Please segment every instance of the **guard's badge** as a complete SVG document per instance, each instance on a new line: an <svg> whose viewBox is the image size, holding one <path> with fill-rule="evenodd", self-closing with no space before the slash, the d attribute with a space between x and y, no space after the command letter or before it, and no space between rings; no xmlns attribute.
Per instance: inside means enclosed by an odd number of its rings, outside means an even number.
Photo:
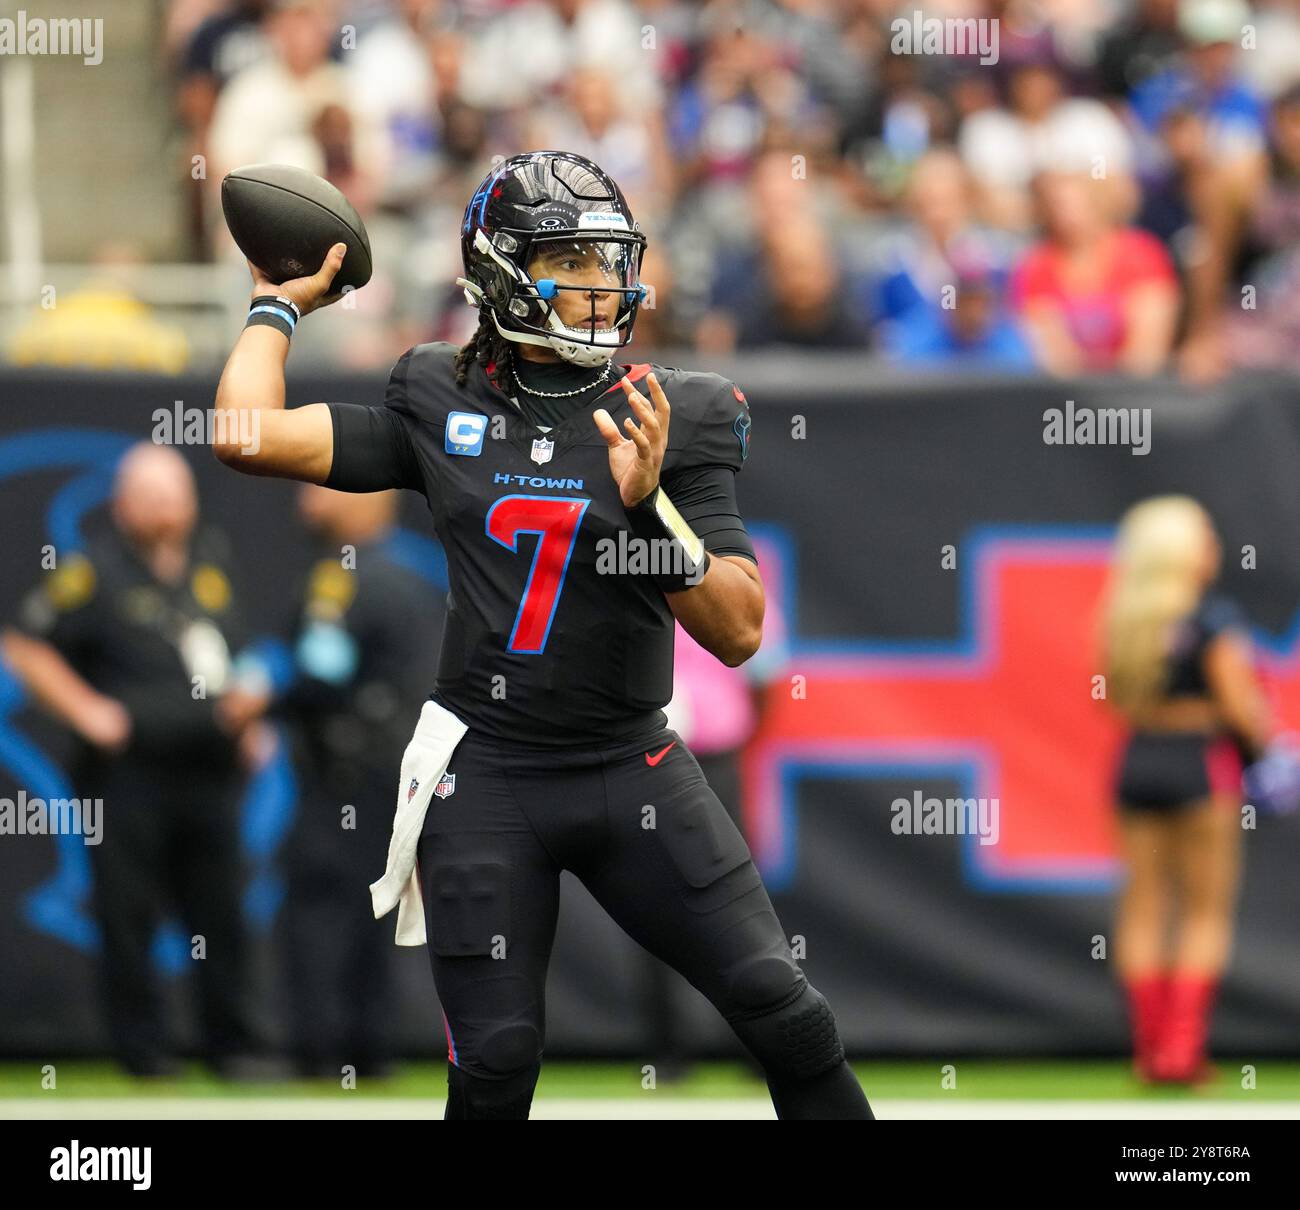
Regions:
<svg viewBox="0 0 1300 1210"><path fill-rule="evenodd" d="M553 455L555 441L542 438L533 440L531 458L534 462L540 465L550 461Z"/></svg>
<svg viewBox="0 0 1300 1210"><path fill-rule="evenodd" d="M313 618L333 621L341 618L351 605L357 590L356 572L347 571L336 559L322 559L312 569L308 587L306 612Z"/></svg>
<svg viewBox="0 0 1300 1210"><path fill-rule="evenodd" d="M739 441L742 462L747 458L751 420L747 407L738 414L733 424L733 429Z"/></svg>
<svg viewBox="0 0 1300 1210"><path fill-rule="evenodd" d="M420 784L418 778L412 778L407 792L406 801L410 803L418 790Z"/></svg>
<svg viewBox="0 0 1300 1210"><path fill-rule="evenodd" d="M74 554L66 559L63 566L52 573L46 582L46 590L49 601L57 610L64 612L79 608L90 600L95 593L96 579L94 567L84 555Z"/></svg>
<svg viewBox="0 0 1300 1210"><path fill-rule="evenodd" d="M196 567L191 580L191 590L195 600L208 613L220 613L228 606L231 595L231 587L229 581L220 568L205 562Z"/></svg>
<svg viewBox="0 0 1300 1210"><path fill-rule="evenodd" d="M434 796L445 799L453 794L455 789L456 775L452 773L445 773L436 785L434 789Z"/></svg>

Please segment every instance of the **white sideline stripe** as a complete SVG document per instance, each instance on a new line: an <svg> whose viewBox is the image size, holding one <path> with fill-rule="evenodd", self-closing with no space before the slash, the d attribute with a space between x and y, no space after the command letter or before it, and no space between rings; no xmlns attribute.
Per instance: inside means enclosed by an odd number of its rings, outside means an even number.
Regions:
<svg viewBox="0 0 1300 1210"><path fill-rule="evenodd" d="M336 1097L191 1097L67 1098L54 1093L43 1097L0 1099L0 1119L69 1120L266 1120L327 1119L436 1120L442 1117L444 1101L431 1098L382 1098L341 1093ZM880 1120L1300 1120L1300 1102L1135 1100L885 1099L873 1100L873 1110ZM774 1120L772 1108L765 1099L683 1098L649 1094L623 1098L538 1098L531 1113L534 1120Z"/></svg>

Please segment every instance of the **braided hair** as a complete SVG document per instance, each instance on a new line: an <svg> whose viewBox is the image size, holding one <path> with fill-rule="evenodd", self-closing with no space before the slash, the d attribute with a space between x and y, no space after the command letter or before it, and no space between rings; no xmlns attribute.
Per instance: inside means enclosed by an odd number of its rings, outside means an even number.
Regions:
<svg viewBox="0 0 1300 1210"><path fill-rule="evenodd" d="M455 380L458 387L464 387L471 366L476 362L482 365L489 377L507 381L513 362L513 343L501 336L489 312L484 309L479 312L479 324L472 338L457 353L455 359Z"/></svg>

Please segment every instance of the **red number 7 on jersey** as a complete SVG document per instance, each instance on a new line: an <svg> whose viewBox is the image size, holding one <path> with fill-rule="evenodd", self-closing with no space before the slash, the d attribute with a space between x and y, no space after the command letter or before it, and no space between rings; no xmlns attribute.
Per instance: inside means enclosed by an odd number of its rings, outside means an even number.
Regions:
<svg viewBox="0 0 1300 1210"><path fill-rule="evenodd" d="M513 652L539 655L545 647L581 522L590 499L510 495L497 500L488 512L484 526L489 537L516 553L518 534L533 533L539 537L507 649Z"/></svg>

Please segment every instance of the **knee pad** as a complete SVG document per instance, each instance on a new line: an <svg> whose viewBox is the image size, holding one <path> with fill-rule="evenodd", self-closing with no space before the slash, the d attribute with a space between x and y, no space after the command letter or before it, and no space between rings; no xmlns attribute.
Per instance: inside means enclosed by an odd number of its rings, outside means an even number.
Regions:
<svg viewBox="0 0 1300 1210"><path fill-rule="evenodd" d="M541 1039L536 1028L529 1024L521 1022L502 1025L485 1034L478 1046L479 1065L493 1076L507 1076L530 1067L540 1060Z"/></svg>
<svg viewBox="0 0 1300 1210"><path fill-rule="evenodd" d="M782 954L772 953L750 958L731 972L728 982L728 994L737 1016L761 1015L773 1010L772 1006L791 1001L806 984L806 977L786 951Z"/></svg>
<svg viewBox="0 0 1300 1210"><path fill-rule="evenodd" d="M800 1079L809 1079L844 1062L845 1053L830 1006L822 995L799 972L800 982L793 992L765 1011L748 1013L728 1019L737 1035L763 1066L769 1077Z"/></svg>

